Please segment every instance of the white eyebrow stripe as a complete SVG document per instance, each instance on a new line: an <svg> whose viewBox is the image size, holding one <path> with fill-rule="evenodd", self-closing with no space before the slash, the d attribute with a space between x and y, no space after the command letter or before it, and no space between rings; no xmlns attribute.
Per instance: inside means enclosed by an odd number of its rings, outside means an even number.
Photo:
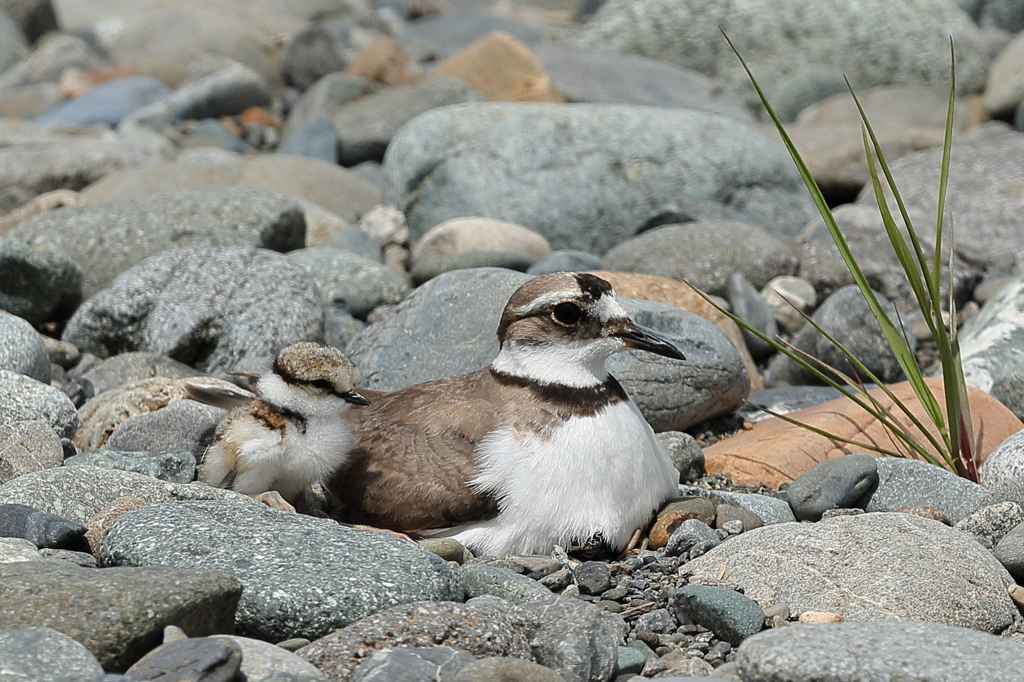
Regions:
<svg viewBox="0 0 1024 682"><path fill-rule="evenodd" d="M614 295L604 295L598 300L597 309L597 314L602 324L606 324L613 320L631 319L628 313L622 306Z"/></svg>

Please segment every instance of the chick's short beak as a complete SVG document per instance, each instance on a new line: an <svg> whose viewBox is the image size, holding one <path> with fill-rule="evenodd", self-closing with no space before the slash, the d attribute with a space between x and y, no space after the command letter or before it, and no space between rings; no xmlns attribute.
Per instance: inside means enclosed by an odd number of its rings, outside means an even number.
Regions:
<svg viewBox="0 0 1024 682"><path fill-rule="evenodd" d="M354 390L350 390L339 394L346 402L357 405L368 406L372 403L370 400L361 394Z"/></svg>
<svg viewBox="0 0 1024 682"><path fill-rule="evenodd" d="M625 328L613 335L624 340L626 347L650 352L670 358L680 360L686 360L684 356L673 343L649 330L641 327L633 323L629 323Z"/></svg>

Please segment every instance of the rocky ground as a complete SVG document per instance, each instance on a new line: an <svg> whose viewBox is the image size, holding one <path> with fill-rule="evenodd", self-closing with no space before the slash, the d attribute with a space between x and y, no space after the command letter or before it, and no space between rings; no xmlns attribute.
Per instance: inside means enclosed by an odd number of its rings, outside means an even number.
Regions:
<svg viewBox="0 0 1024 682"><path fill-rule="evenodd" d="M564 681L715 678L745 682L1024 681L1024 440L1024 177L1024 11L1012 0L866 0L859 3L679 0L219 0L213 2L0 0L0 310L0 430L0 680ZM477 369L495 357L497 320L510 293L533 275L561 270L593 270L611 282L636 320L674 340L687 362L623 352L608 363L654 428L680 471L679 497L661 509L640 548L615 558L594 544L540 556L476 557L452 540L411 542L261 505L246 496L194 483L196 467L225 412L186 399L182 381L202 374L233 382L293 341L316 340L346 349L361 387L385 391ZM887 383L902 377L773 128L765 125L745 75L720 35L720 25L742 51L807 159L870 282L910 333L926 368L937 356L884 234L862 153L860 126L841 75L856 86L921 235L932 234L953 36L957 59L957 105L946 211L956 242L942 285L955 299L982 481L974 483L922 461L870 456L769 416L759 404L848 437L889 445L888 436L846 400L729 320L682 281L698 287L755 327L831 363L843 361L788 303L799 306ZM897 382L897 398L921 414L916 398ZM309 508L328 503L321 490L309 491Z"/></svg>

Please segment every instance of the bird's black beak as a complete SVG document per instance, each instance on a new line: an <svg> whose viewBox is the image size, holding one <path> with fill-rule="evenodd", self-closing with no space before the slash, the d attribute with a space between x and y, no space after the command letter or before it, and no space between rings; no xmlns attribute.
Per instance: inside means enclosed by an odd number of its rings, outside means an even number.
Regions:
<svg viewBox="0 0 1024 682"><path fill-rule="evenodd" d="M686 360L684 356L673 343L649 330L630 322L624 329L614 334L614 336L624 339L626 347L651 352L666 357L679 360Z"/></svg>
<svg viewBox="0 0 1024 682"><path fill-rule="evenodd" d="M350 390L339 394L342 399L349 403L364 406L369 406L372 402L363 395L354 390Z"/></svg>

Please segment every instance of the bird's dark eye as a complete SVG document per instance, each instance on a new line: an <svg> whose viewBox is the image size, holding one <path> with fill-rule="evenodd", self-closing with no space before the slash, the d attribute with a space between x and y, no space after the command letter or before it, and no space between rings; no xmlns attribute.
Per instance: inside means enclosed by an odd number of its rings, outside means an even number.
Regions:
<svg viewBox="0 0 1024 682"><path fill-rule="evenodd" d="M567 326L576 325L582 316L582 312L580 308L576 303L570 302L562 302L553 306L551 310L551 316L557 323Z"/></svg>
<svg viewBox="0 0 1024 682"><path fill-rule="evenodd" d="M333 385L329 381L322 379L318 379L310 382L313 387L324 390L333 390Z"/></svg>

